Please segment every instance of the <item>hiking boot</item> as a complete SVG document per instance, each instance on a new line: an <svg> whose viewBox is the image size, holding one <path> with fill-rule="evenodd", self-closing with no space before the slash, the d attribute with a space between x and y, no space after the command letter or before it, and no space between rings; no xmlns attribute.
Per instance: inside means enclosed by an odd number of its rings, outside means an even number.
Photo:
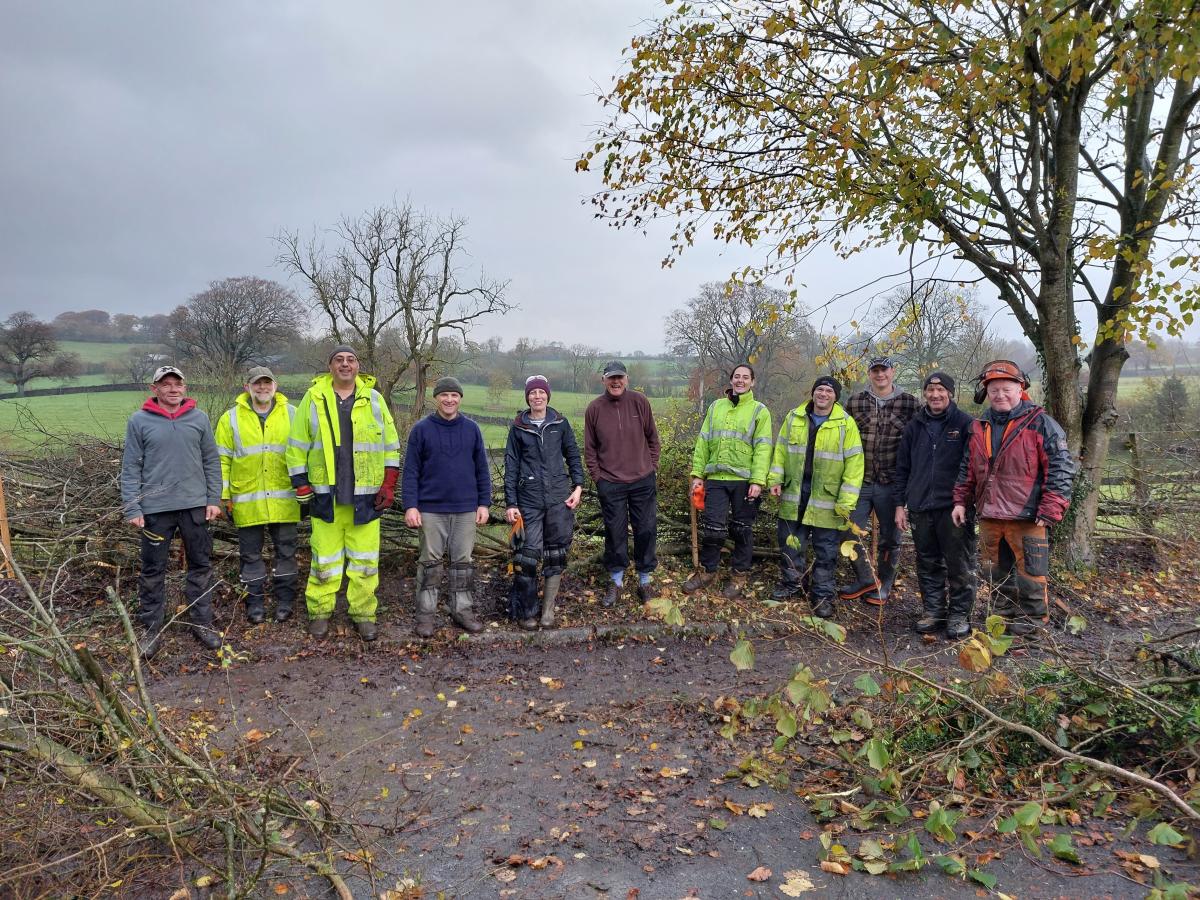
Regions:
<svg viewBox="0 0 1200 900"><path fill-rule="evenodd" d="M246 612L247 620L251 625L257 625L262 623L265 619L265 612L263 604L261 602L257 604L247 604Z"/></svg>
<svg viewBox="0 0 1200 900"><path fill-rule="evenodd" d="M161 630L153 630L144 633L138 643L138 654L142 661L147 662L151 660L161 649L163 641L163 634Z"/></svg>
<svg viewBox="0 0 1200 900"><path fill-rule="evenodd" d="M327 636L329 629L329 618L314 618L309 621L308 626L308 634L315 639L321 640Z"/></svg>
<svg viewBox="0 0 1200 900"><path fill-rule="evenodd" d="M863 582L859 582L846 588L839 590L838 595L840 599L849 601L859 599L875 605L882 605L880 594L881 585L878 580Z"/></svg>
<svg viewBox="0 0 1200 900"><path fill-rule="evenodd" d="M539 624L538 619L530 617L530 618L523 619L518 622L518 627L525 631L536 631Z"/></svg>
<svg viewBox="0 0 1200 900"><path fill-rule="evenodd" d="M658 595L658 589L652 582L639 583L637 589L638 596L643 602L651 600Z"/></svg>
<svg viewBox="0 0 1200 900"><path fill-rule="evenodd" d="M813 615L819 618L826 619L832 618L835 613L833 602L827 598L812 601Z"/></svg>
<svg viewBox="0 0 1200 900"><path fill-rule="evenodd" d="M205 648L213 651L217 650L222 646L223 642L219 633L210 626L193 625L192 630L194 638Z"/></svg>
<svg viewBox="0 0 1200 900"><path fill-rule="evenodd" d="M1006 630L1010 635L1017 636L1026 636L1034 634L1039 630L1040 623L1033 619L1027 618L1021 618L1013 619L1006 622Z"/></svg>
<svg viewBox="0 0 1200 900"><path fill-rule="evenodd" d="M472 609L469 608L459 613L452 616L455 623L464 631L473 634L478 633L484 629L484 626L475 615Z"/></svg>
<svg viewBox="0 0 1200 900"><path fill-rule="evenodd" d="M620 588L616 583L611 581L607 591L601 600L601 605L605 608L613 608L617 600Z"/></svg>
<svg viewBox="0 0 1200 900"><path fill-rule="evenodd" d="M942 630L945 625L945 619L941 616L929 613L926 613L916 621L914 628L917 633L923 635L934 634Z"/></svg>
<svg viewBox="0 0 1200 900"><path fill-rule="evenodd" d="M748 582L748 577L747 573L734 572L720 594L725 600L732 601L740 599L744 596L744 592Z"/></svg>
<svg viewBox="0 0 1200 900"><path fill-rule="evenodd" d="M364 620L355 622L356 629L361 639L365 642L374 642L377 638L377 626L374 621Z"/></svg>
<svg viewBox="0 0 1200 900"><path fill-rule="evenodd" d="M419 618L415 627L415 633L418 637L425 638L430 638L434 636L436 629L434 620L430 618Z"/></svg>
<svg viewBox="0 0 1200 900"><path fill-rule="evenodd" d="M969 621L965 618L952 616L947 620L945 633L948 640L955 641L967 637L971 632L971 627Z"/></svg>
<svg viewBox="0 0 1200 900"><path fill-rule="evenodd" d="M797 596L800 592L800 585L798 584L785 581L780 581L771 592L771 599L781 601Z"/></svg>
<svg viewBox="0 0 1200 900"><path fill-rule="evenodd" d="M293 613L293 607L289 603L288 605L278 604L274 613L274 621L277 623L282 623L290 619Z"/></svg>
<svg viewBox="0 0 1200 900"><path fill-rule="evenodd" d="M709 586L715 580L716 574L700 569L693 573L683 585L682 589L685 594L691 594Z"/></svg>

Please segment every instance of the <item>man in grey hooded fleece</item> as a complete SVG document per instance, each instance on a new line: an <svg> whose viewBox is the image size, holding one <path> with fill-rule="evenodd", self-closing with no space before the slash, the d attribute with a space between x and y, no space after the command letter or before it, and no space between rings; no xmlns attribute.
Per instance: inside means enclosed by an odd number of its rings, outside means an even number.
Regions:
<svg viewBox="0 0 1200 900"><path fill-rule="evenodd" d="M121 476L122 503L127 522L142 530L138 620L144 632L138 651L148 660L160 650L165 618L165 578L172 540L177 532L183 543L188 565L185 592L193 635L208 649L217 650L222 644L220 635L212 627L211 536L206 523L221 516L220 498L222 485L220 459L209 420L191 398L185 398L186 388L182 372L171 365L156 369L151 386L152 395L128 421Z"/></svg>

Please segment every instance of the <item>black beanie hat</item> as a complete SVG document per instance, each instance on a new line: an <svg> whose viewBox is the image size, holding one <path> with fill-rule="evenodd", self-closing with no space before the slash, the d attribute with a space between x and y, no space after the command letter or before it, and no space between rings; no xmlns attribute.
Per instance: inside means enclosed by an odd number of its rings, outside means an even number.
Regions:
<svg viewBox="0 0 1200 900"><path fill-rule="evenodd" d="M922 387L923 390L933 384L941 385L953 398L955 391L955 381L950 375L942 371L938 370L928 374L924 380Z"/></svg>
<svg viewBox="0 0 1200 900"><path fill-rule="evenodd" d="M814 381L810 395L819 387L823 385L828 385L834 391L835 397L835 402L839 402L842 389L841 385L832 375L821 375Z"/></svg>

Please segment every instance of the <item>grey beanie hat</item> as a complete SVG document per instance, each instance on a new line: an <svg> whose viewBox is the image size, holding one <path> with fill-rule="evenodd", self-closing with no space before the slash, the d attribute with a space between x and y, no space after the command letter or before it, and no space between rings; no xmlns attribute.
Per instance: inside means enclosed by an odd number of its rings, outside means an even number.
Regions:
<svg viewBox="0 0 1200 900"><path fill-rule="evenodd" d="M351 346L347 344L340 344L331 349L328 355L327 362L332 362L333 357L341 353L349 353L354 355L357 359L358 355L355 349Z"/></svg>
<svg viewBox="0 0 1200 900"><path fill-rule="evenodd" d="M450 392L456 393L461 396L464 394L462 386L459 380L451 376L443 376L437 380L434 386L433 393L435 397L440 394Z"/></svg>

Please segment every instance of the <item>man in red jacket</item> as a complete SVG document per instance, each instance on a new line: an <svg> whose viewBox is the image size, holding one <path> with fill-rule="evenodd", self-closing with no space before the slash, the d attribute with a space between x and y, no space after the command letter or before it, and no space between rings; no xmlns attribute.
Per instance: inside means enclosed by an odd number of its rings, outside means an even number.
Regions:
<svg viewBox="0 0 1200 900"><path fill-rule="evenodd" d="M954 491L953 524L965 524L968 505L974 505L979 522L979 539L982 567L1008 621L1008 631L1015 635L1028 635L1047 620L1047 578L1049 567L1048 526L1060 522L1069 506L1075 466L1067 447L1063 429L1043 408L1032 403L1025 392L1030 381L1016 364L1004 359L989 363L978 378L990 405L973 425Z"/></svg>

